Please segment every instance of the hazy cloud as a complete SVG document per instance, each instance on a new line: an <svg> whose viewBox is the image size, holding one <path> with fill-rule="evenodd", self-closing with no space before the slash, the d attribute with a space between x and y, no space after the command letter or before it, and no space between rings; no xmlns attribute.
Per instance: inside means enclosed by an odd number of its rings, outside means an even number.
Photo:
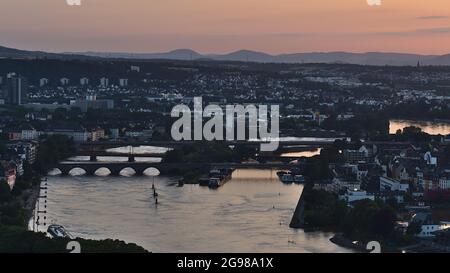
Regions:
<svg viewBox="0 0 450 273"><path fill-rule="evenodd" d="M372 33L368 33L366 34L371 34L385 36L406 36L410 35L427 34L441 34L450 33L450 27L443 27L439 28L429 28L419 29L404 31L381 32Z"/></svg>
<svg viewBox="0 0 450 273"><path fill-rule="evenodd" d="M437 20L446 19L450 19L450 16L420 16L422 17L418 17L415 19L422 20Z"/></svg>
<svg viewBox="0 0 450 273"><path fill-rule="evenodd" d="M415 32L422 33L432 33L430 34L439 33L450 33L450 27L444 27L442 28L431 28L423 29L419 29Z"/></svg>

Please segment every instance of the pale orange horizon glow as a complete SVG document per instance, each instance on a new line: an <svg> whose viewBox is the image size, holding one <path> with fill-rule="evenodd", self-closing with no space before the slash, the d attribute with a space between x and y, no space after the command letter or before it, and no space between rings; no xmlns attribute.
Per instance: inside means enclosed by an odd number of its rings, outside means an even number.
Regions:
<svg viewBox="0 0 450 273"><path fill-rule="evenodd" d="M62 51L158 52L181 48L190 48L203 53L222 53L242 49L248 49L274 53L333 51L367 52L372 51L432 54L450 54L450 0L382 0L382 6L369 6L365 0L145 0L82 0L82 7L69 7L64 0L0 0L0 45L32 50Z"/></svg>

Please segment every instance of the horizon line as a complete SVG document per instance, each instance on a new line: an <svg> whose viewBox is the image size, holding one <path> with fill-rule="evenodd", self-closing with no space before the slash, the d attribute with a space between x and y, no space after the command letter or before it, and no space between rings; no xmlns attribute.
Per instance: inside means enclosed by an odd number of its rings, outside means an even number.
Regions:
<svg viewBox="0 0 450 273"><path fill-rule="evenodd" d="M87 53L119 54L158 54L169 53L180 50L189 50L201 55L225 55L243 51L247 51L256 53L260 53L272 56L288 55L295 54L309 54L338 53L361 54L377 53L388 54L401 54L408 55L431 56L441 56L450 55L450 51L446 53L440 54L435 54L412 52L390 51L349 51L341 50L319 51L302 51L284 52L270 53L265 51L253 49L248 49L244 48L236 49L230 51L214 52L207 52L205 53L192 48L181 47L156 51L124 51L92 50L86 50L78 51L74 50L54 51L43 49L23 49L18 47L14 47L6 45L0 44L0 48L1 47L25 51L38 51L48 53L62 54Z"/></svg>

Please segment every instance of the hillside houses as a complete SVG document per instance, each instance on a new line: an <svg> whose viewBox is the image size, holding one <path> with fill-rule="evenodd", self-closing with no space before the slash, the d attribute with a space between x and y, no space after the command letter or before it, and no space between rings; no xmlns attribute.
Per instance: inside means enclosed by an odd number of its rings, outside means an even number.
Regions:
<svg viewBox="0 0 450 273"><path fill-rule="evenodd" d="M398 203L404 203L406 194L416 197L417 202L426 197L428 192L439 191L450 191L450 167L445 165L439 164L443 148L438 146L430 148L417 147L413 145L398 144L392 143L393 144L373 145L362 144L358 147L352 146L342 151L343 158L343 162L330 166L333 176L331 183L316 187L340 194L342 200L350 200L355 196L366 196L368 200L374 198L383 201L395 199ZM366 194L362 194L365 190Z"/></svg>

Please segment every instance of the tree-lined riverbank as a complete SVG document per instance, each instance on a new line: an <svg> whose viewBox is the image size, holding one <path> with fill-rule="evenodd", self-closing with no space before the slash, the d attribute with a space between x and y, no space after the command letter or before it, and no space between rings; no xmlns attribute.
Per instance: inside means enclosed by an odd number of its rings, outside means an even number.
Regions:
<svg viewBox="0 0 450 273"><path fill-rule="evenodd" d="M70 155L73 150L73 142L67 138L62 136L52 136L41 140L40 146L37 158L36 164L32 166L24 164L24 175L18 178L12 191L4 180L0 180L0 253L67 253L67 243L71 240L68 238L60 238L52 239L47 237L45 233L28 231L28 223L31 219L40 194L41 186L41 178L49 169L55 160L60 160ZM104 240L98 241L75 238L82 246L82 251L86 253L145 252L145 249L135 244L130 244L117 240Z"/></svg>

